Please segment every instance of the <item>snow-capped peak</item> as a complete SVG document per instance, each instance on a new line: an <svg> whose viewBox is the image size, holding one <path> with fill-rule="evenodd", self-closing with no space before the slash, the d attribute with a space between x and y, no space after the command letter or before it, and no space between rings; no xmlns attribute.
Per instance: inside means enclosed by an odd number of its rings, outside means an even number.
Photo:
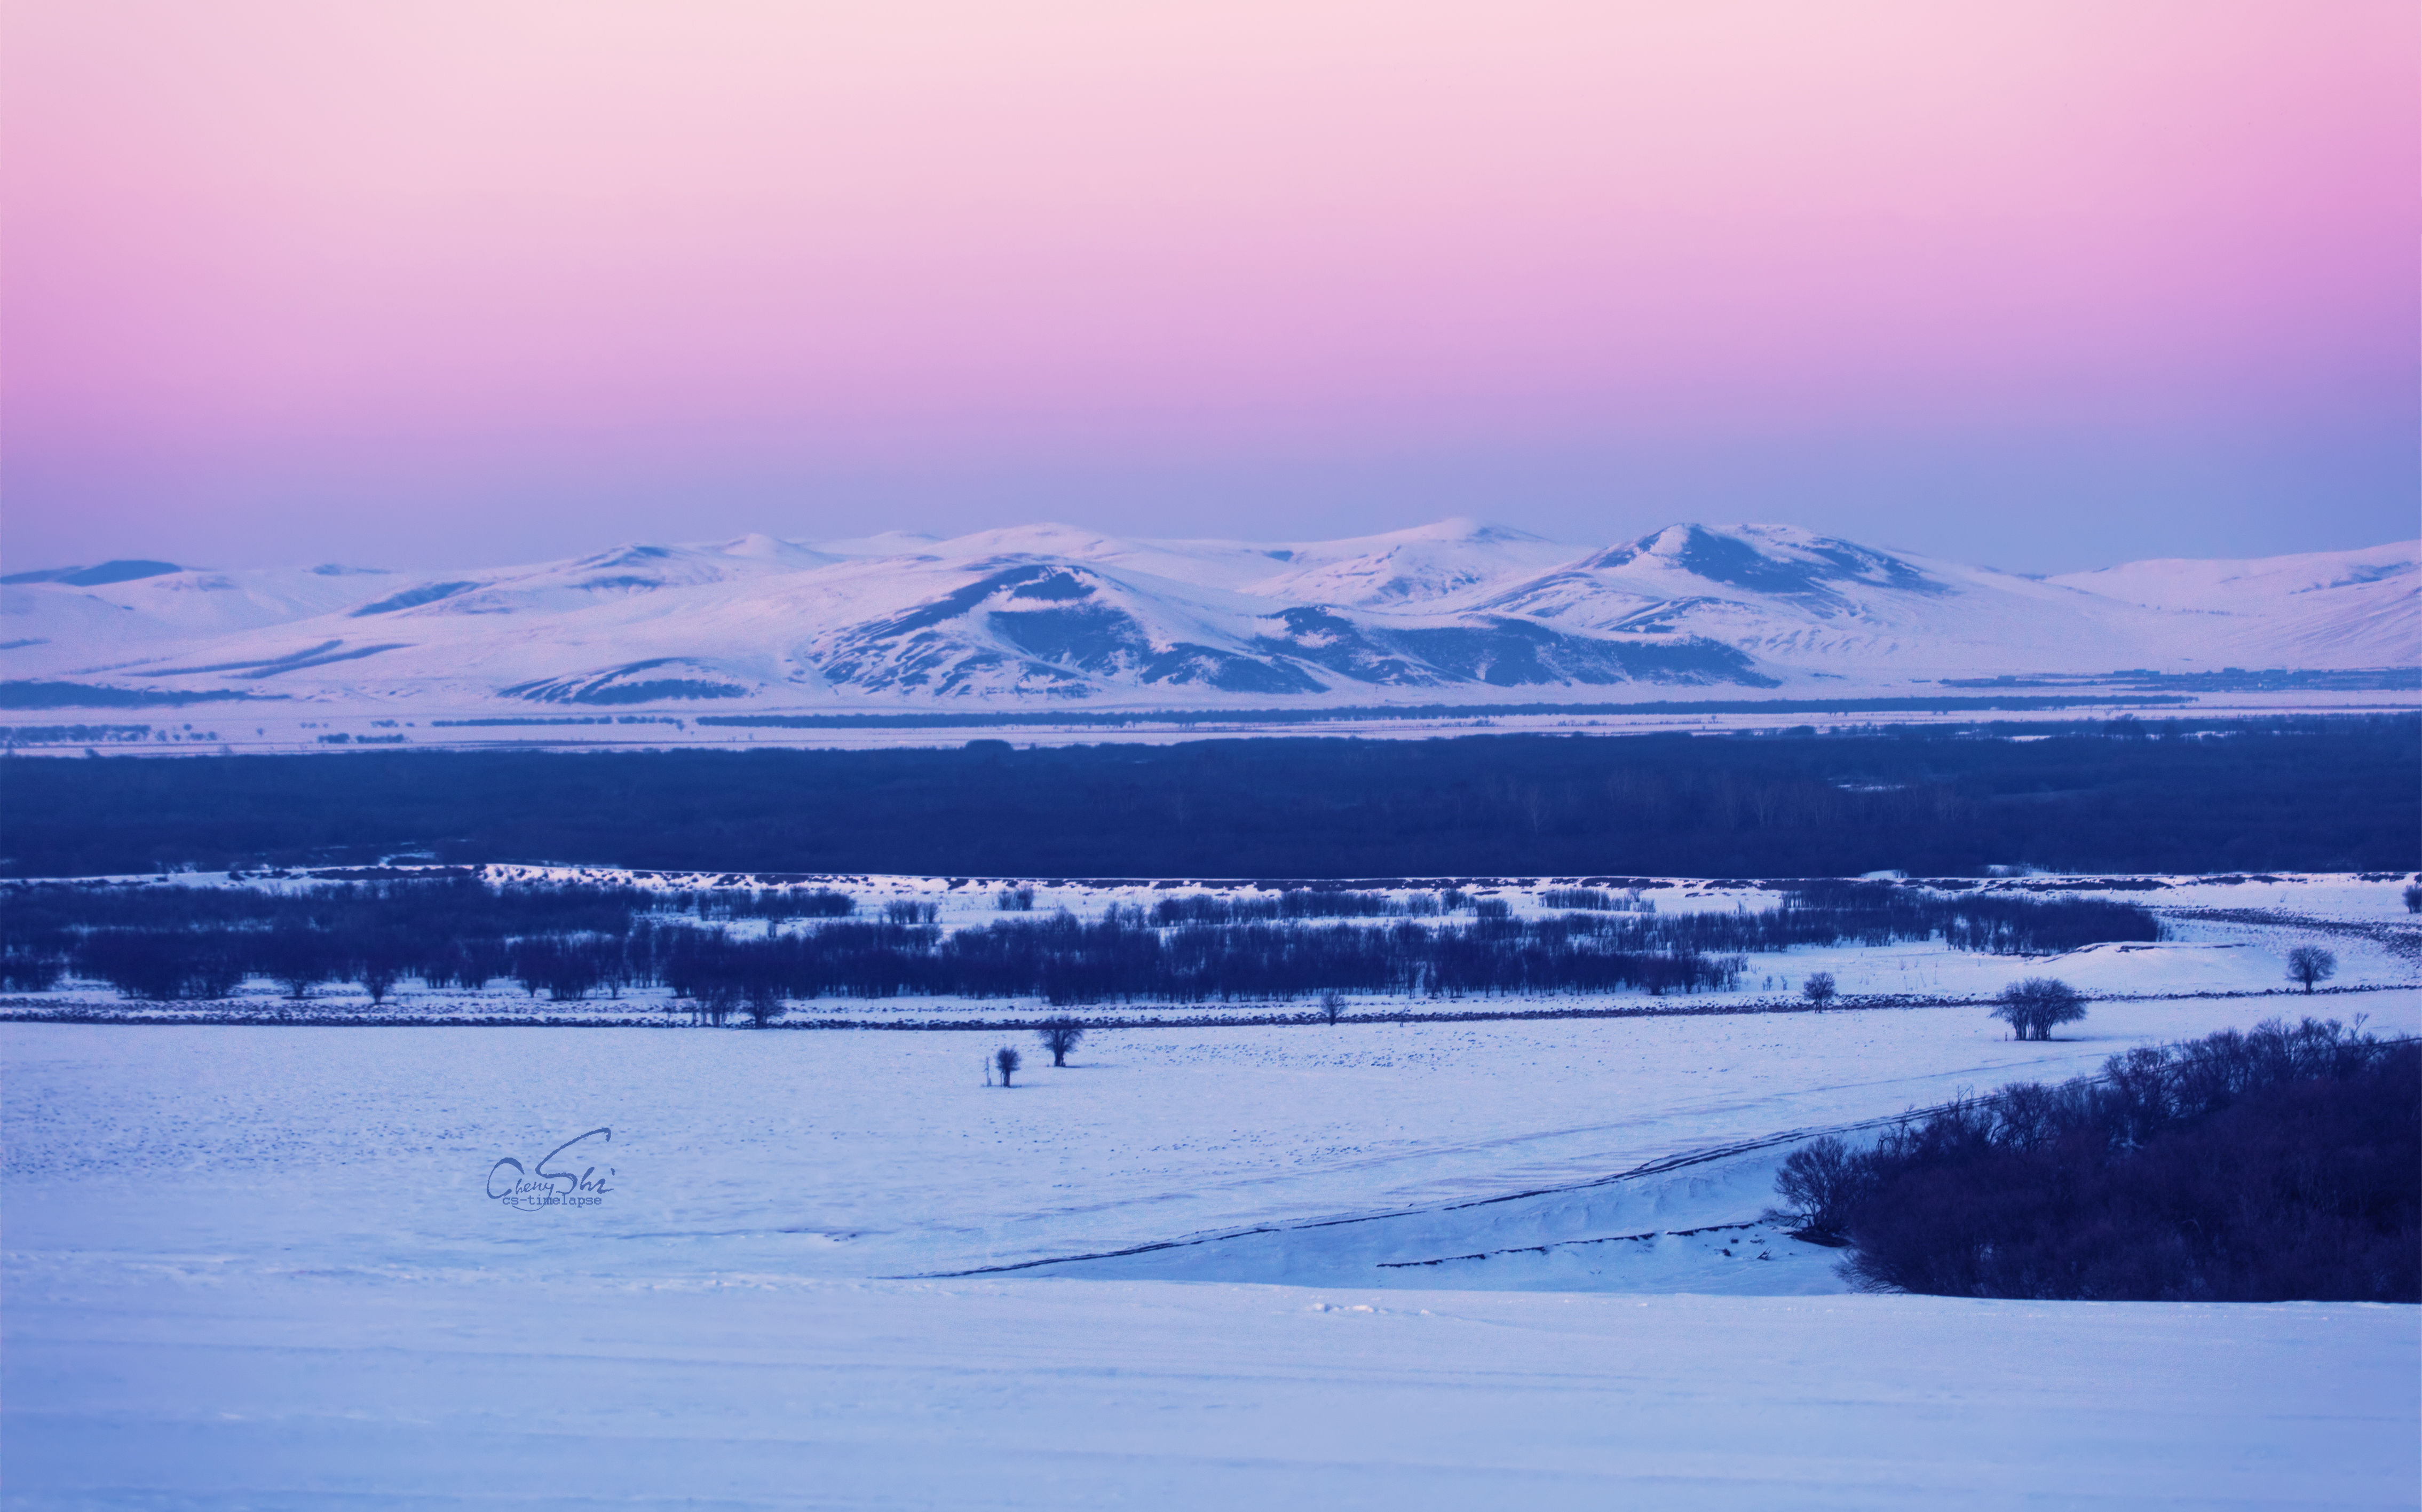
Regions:
<svg viewBox="0 0 2422 1512"><path fill-rule="evenodd" d="M1092 700L1164 704L1457 697L1599 698L1615 685L1934 686L1941 678L2249 667L2372 668L2413 666L2422 606L2422 549L2414 543L2248 562L2155 561L2038 581L1864 545L1787 525L1677 523L1605 549L1569 546L1466 517L1343 541L1271 543L1127 539L1057 522L984 530L946 541L904 532L810 544L762 534L690 545L632 542L561 562L420 575L174 569L24 575L0 591L8 622L0 680L105 679L108 689L321 699L430 699L451 704L716 702L717 707Z"/></svg>

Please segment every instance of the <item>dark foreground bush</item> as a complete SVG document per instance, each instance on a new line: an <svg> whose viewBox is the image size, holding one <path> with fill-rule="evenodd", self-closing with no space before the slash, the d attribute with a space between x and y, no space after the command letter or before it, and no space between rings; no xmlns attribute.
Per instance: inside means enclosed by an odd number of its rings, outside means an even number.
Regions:
<svg viewBox="0 0 2422 1512"><path fill-rule="evenodd" d="M2166 1049L2141 1049L2111 1060L2103 1076L2053 1087L2021 1083L1897 1126L1866 1152L1818 1141L1787 1160L1777 1186L1811 1236L1849 1245L1844 1273L1871 1289L1975 1297L2124 1300L2422 1300L2422 1047L2377 1040L2309 1019L2292 1030L2275 1022Z"/></svg>

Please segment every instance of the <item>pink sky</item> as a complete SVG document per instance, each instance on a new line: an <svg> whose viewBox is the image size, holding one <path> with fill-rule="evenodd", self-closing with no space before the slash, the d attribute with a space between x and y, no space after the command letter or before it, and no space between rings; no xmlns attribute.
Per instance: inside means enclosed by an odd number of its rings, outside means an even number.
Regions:
<svg viewBox="0 0 2422 1512"><path fill-rule="evenodd" d="M1592 540L1679 512L1796 521L2010 559L2021 544L1965 516L2021 504L2026 480L2116 532L2062 566L2129 554L2136 535L2214 530L2210 550L2355 543L2414 530L2418 32L2411 4L2064 3L1114 4L161 4L11 0L0 13L0 550L13 567L137 552L224 560L342 556L418 561L570 553L613 536L942 528L1054 514L1142 533L1329 533L1467 512Z"/></svg>

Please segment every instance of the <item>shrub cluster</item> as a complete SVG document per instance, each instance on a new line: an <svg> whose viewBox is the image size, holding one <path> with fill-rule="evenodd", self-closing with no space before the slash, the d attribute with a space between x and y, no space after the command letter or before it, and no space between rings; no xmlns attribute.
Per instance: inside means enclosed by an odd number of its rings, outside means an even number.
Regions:
<svg viewBox="0 0 2422 1512"><path fill-rule="evenodd" d="M1775 926L1830 932L1826 939L1793 939L1791 943L1853 942L1872 946L1937 937L1955 949L2004 955L2054 954L2102 941L2151 942L2165 937L2162 923L2142 906L2111 900L1942 891L1884 882L1828 882L1793 885L1785 893L1791 904L1775 914L1804 914L1806 921L1775 918Z"/></svg>
<svg viewBox="0 0 2422 1512"><path fill-rule="evenodd" d="M2292 1029L2275 1021L2168 1048L2141 1048L2112 1059L2101 1076L2056 1085L2016 1084L1895 1126L1869 1150L1830 1137L1804 1146L1785 1161L1777 1187L1808 1237L1849 1246L1845 1273L1867 1288L1973 1297L2121 1300L2422 1300L2422 1047L2307 1019Z"/></svg>
<svg viewBox="0 0 2422 1512"><path fill-rule="evenodd" d="M2016 982L2001 990L1991 1016L2011 1024L2013 1039L2047 1041L2052 1027L2084 1019L2086 1012L2083 996L2067 984L2052 978L2034 977Z"/></svg>

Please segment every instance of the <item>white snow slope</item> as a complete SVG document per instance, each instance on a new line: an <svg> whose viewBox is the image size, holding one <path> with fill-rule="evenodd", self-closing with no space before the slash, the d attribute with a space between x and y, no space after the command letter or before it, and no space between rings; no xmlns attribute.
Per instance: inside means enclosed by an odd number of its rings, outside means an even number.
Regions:
<svg viewBox="0 0 2422 1512"><path fill-rule="evenodd" d="M1389 1512L1486 1508L2395 1508L2414 1504L2417 1355L2409 1308L2021 1304L1920 1298L1789 1299L1439 1293L1421 1299L1147 1284L838 1284L744 1276L653 1287L612 1280L276 1275L135 1283L118 1273L24 1299L4 1364L11 1399L0 1421L13 1506L414 1512L435 1508L1254 1508Z"/></svg>
<svg viewBox="0 0 2422 1512"><path fill-rule="evenodd" d="M1457 519L1387 535L1327 543L1133 542L1048 524L936 541L900 536L802 544L759 536L699 546L626 545L569 562L410 575L340 569L24 575L0 585L0 680L427 709L662 706L713 713L765 708L1014 707L1033 702L1167 707L1605 698L1622 687L1900 689L1954 678L2257 668L2379 669L2414 666L2422 605L2422 543L2238 563L2159 561L2043 580L1881 551L1782 526L1675 526L1604 550L1572 547Z"/></svg>
<svg viewBox="0 0 2422 1512"><path fill-rule="evenodd" d="M1058 1070L1032 1053L1014 1089L984 1086L978 1063L1002 1033L0 1024L0 1444L9 1506L2413 1506L2422 1473L2422 1310L2403 1307L2024 1304L1844 1294L1828 1259L1757 1221L1785 1135L1892 1114L2014 1079L2073 1075L2120 1049L2304 1009L2305 999L2100 1001L2073 1038L2016 1045L1975 1007L1783 1016L1105 1031ZM2396 1033L2422 1030L2422 995L2386 954L2355 971L2376 984L2308 1004ZM599 1128L555 1163L590 1173L590 1204L510 1207L511 1172ZM2394 889L2348 885L2348 919L2393 918ZM2243 949L2272 957L2295 929L2266 915ZM2101 969L2160 975L2143 956Z"/></svg>

